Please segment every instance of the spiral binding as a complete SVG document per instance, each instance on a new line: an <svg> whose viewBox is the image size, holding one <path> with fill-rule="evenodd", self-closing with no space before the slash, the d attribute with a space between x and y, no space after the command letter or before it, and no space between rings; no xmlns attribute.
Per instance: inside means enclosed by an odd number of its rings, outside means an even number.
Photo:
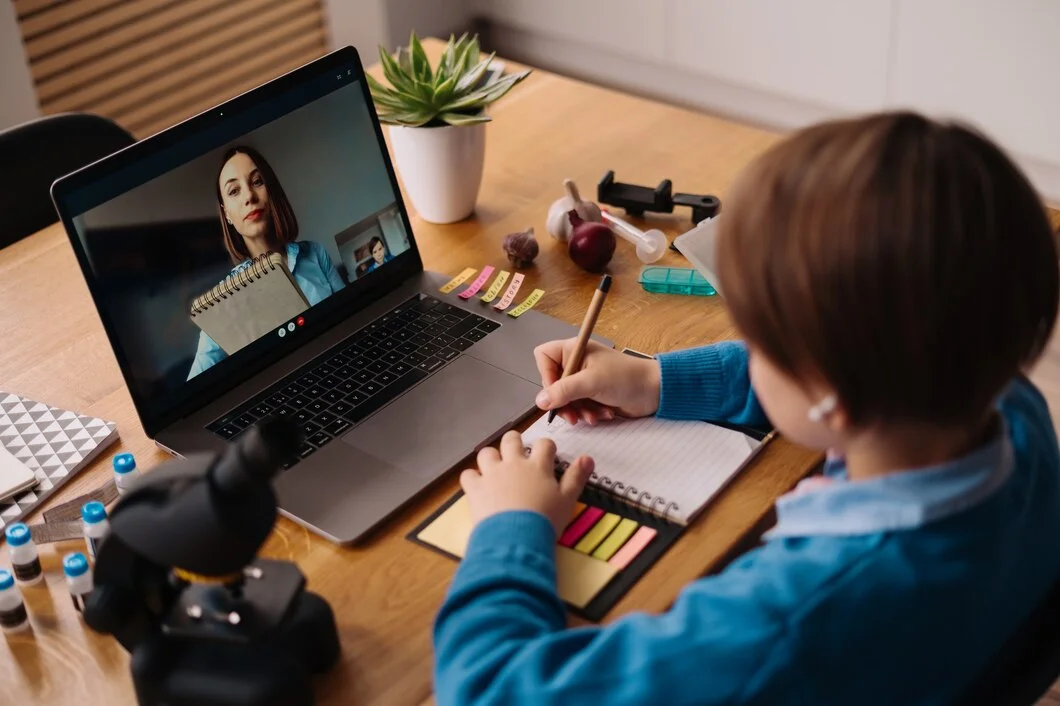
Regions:
<svg viewBox="0 0 1060 706"><path fill-rule="evenodd" d="M669 519L671 510L676 513L680 511L679 505L660 496L654 496L648 491L642 491L633 486L627 486L621 482L615 482L607 476L601 476L594 471L590 473L589 484L602 489L606 494L619 500L631 506L663 519ZM569 468L570 463L556 457L555 468L557 474L561 474ZM661 504L662 510L658 509Z"/></svg>
<svg viewBox="0 0 1060 706"><path fill-rule="evenodd" d="M281 265L284 257L279 253L269 252L251 259L250 264L231 274L211 289L193 300L190 310L192 316L202 313L241 289L248 286L254 281L260 279Z"/></svg>

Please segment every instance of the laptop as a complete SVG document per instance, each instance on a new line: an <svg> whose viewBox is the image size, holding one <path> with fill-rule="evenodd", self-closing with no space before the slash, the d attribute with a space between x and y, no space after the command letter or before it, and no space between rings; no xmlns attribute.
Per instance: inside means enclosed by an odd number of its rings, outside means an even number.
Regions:
<svg viewBox="0 0 1060 706"><path fill-rule="evenodd" d="M424 268L356 50L347 46L56 181L51 191L146 434L177 457L200 451L220 452L265 415L284 416L303 426L305 441L298 458L274 480L280 513L337 544L358 540L476 449L493 442L532 411L540 382L532 352L537 343L576 335L576 328L533 310L513 319L474 298L468 301L438 291L449 278ZM224 350L189 313L204 295L221 304L243 295L239 316L267 317L276 310L253 302L262 251L277 253L307 302L304 308L238 349ZM270 285L274 294L289 285Z"/></svg>

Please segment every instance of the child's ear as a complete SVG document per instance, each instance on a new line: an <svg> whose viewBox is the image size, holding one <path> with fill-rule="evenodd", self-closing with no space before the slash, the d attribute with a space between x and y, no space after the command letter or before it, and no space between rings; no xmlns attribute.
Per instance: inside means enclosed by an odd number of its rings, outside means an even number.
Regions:
<svg viewBox="0 0 1060 706"><path fill-rule="evenodd" d="M832 412L826 418L826 424L831 431L838 434L847 432L851 429L850 417L841 401L837 402Z"/></svg>

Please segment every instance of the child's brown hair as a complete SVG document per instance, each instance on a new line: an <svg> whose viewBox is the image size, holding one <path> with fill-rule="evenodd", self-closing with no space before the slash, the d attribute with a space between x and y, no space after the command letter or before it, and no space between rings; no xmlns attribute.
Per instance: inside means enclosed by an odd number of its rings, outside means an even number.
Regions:
<svg viewBox="0 0 1060 706"><path fill-rule="evenodd" d="M834 388L853 424L865 425L880 421L959 425L979 422L1008 382L1040 355L1054 327L1060 294L1057 249L1042 202L1020 170L991 142L964 125L937 122L902 111L826 123L803 130L769 150L744 172L734 187L719 222L718 257L720 284L735 322L749 343L788 373L801 380L817 379Z"/></svg>

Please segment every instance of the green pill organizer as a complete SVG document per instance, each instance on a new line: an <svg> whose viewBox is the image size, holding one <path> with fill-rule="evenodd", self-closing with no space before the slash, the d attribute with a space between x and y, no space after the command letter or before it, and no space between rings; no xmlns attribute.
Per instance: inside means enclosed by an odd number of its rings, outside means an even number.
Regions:
<svg viewBox="0 0 1060 706"><path fill-rule="evenodd" d="M639 281L643 289L649 292L701 296L711 296L716 294L716 290L699 272L692 268L677 268L658 266L648 266L641 270Z"/></svg>

